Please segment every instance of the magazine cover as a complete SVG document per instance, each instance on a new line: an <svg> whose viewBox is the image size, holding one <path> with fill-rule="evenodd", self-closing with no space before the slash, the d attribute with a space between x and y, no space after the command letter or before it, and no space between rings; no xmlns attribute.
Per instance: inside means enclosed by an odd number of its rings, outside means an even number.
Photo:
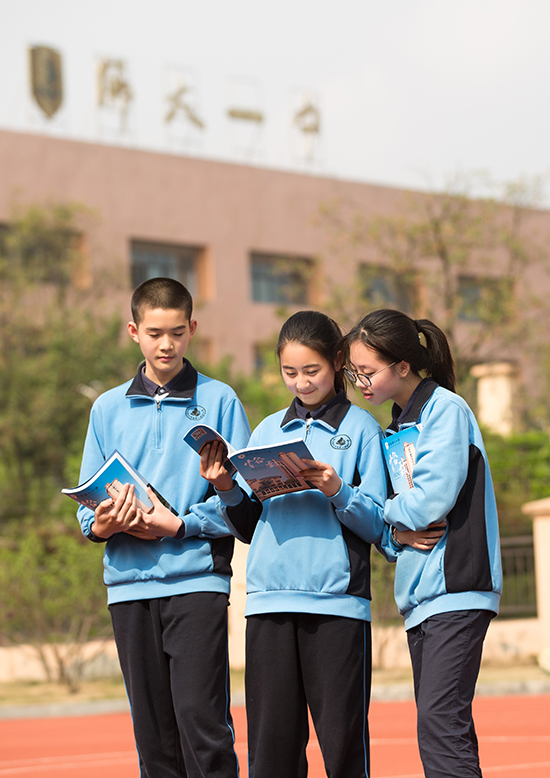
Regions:
<svg viewBox="0 0 550 778"><path fill-rule="evenodd" d="M315 487L305 479L300 477L299 473L307 467L301 459L315 459L302 439L296 439L283 443L241 450L230 455L230 459L257 497L262 501L272 497Z"/></svg>
<svg viewBox="0 0 550 778"><path fill-rule="evenodd" d="M416 458L415 447L420 430L417 424L383 438L382 442L384 454L394 492L399 493L413 487L413 470Z"/></svg>
<svg viewBox="0 0 550 778"><path fill-rule="evenodd" d="M65 494L90 509L94 510L100 502L109 498L116 499L125 484L129 483L135 485L135 492L139 507L146 512L150 511L153 506L147 492L147 483L126 459L116 449L98 471L86 482L74 488L60 490Z"/></svg>
<svg viewBox="0 0 550 778"><path fill-rule="evenodd" d="M237 470L258 498L262 501L271 497L292 492L315 488L312 484L299 476L300 472L306 468L301 459L314 459L305 442L300 438L278 444L236 450L215 430L207 425L194 425L183 438L199 455L203 446L211 441L218 440L225 444L228 454L227 469L231 476Z"/></svg>

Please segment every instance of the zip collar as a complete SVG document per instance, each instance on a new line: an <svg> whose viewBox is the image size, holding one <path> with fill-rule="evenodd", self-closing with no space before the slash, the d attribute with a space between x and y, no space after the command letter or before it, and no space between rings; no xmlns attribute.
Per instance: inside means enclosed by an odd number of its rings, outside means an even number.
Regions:
<svg viewBox="0 0 550 778"><path fill-rule="evenodd" d="M423 408L430 398L435 390L439 386L436 381L431 378L424 378L418 385L403 409L395 403L392 408L392 421L387 430L398 431L401 424L412 424L417 423Z"/></svg>
<svg viewBox="0 0 550 778"><path fill-rule="evenodd" d="M319 417L314 421L320 421L326 424L336 431L350 408L351 403L342 390L336 397L333 404ZM297 398L294 398L281 423L281 428L292 422L297 420L304 421L297 413L296 408ZM310 422L314 420L310 417L306 422Z"/></svg>
<svg viewBox="0 0 550 778"><path fill-rule="evenodd" d="M185 369L180 379L170 392L167 398L177 398L190 399L194 396L198 379L198 375L197 371L188 360L184 358ZM143 381L142 374L142 369L145 364L145 361L140 364L136 375L126 393L126 397L145 396L151 399L155 399L148 392Z"/></svg>

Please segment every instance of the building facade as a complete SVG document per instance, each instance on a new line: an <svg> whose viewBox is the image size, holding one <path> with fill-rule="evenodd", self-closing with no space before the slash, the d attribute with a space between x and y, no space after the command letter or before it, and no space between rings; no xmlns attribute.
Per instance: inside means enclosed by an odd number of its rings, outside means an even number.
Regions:
<svg viewBox="0 0 550 778"><path fill-rule="evenodd" d="M346 290L364 290L364 313L371 305L388 303L401 308L409 307L410 286L400 284L408 269L397 275L382 251L366 247L361 241L342 241L337 220L329 217L334 203L344 204L349 214L360 213L363 219L396 215L406 211L412 198L421 199L425 195L379 186L308 175L30 134L0 131L0 224L9 224L14 203L82 203L90 210L81 238L88 264L78 283L91 286L100 278L109 279L111 301L127 319L131 289L143 279L157 275L177 276L194 294L198 323L195 352L202 360L215 362L230 355L235 368L250 373L259 362L262 344L274 337L281 323L280 312L309 307L330 309L344 323L362 309L361 295L352 301ZM498 288L499 275L507 260L504 255L495 263L476 253L459 271L465 325L475 320L475 304ZM531 213L532 227L543 244L550 235L550 211L536 211ZM546 272L524 268L521 281L527 279L533 288L550 291L550 278ZM415 312L422 314L422 298L430 293L429 286L419 284ZM517 343L498 359L521 359L523 351Z"/></svg>

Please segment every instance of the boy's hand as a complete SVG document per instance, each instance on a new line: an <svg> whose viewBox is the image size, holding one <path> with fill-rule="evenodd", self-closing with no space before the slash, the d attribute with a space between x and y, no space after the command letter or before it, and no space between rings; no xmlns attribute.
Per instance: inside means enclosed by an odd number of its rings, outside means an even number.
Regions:
<svg viewBox="0 0 550 778"><path fill-rule="evenodd" d="M394 534L396 541L401 545L408 545L418 550L431 551L445 532L447 525L446 521L431 523L426 529L413 531L409 530L402 531L396 530Z"/></svg>
<svg viewBox="0 0 550 778"><path fill-rule="evenodd" d="M341 479L332 466L315 460L304 459L302 460L308 467L300 472L300 477L305 478L329 498L335 495L339 490L341 486Z"/></svg>
<svg viewBox="0 0 550 778"><path fill-rule="evenodd" d="M91 527L92 532L99 538L106 539L117 533L126 531L130 525L131 521L135 518L137 510L137 501L135 495L135 487L126 483L115 501L110 498L103 501L96 508L94 514L94 521Z"/></svg>
<svg viewBox="0 0 550 778"><path fill-rule="evenodd" d="M134 517L129 523L126 533L143 540L154 540L164 537L174 537L180 529L182 525L182 520L163 505L154 492L149 487L147 491L153 505L153 509L147 513L138 508Z"/></svg>
<svg viewBox="0 0 550 778"><path fill-rule="evenodd" d="M219 441L214 441L204 445L201 451L200 474L219 491L228 491L232 489L234 485L233 479L226 470L224 463L227 459L225 446Z"/></svg>

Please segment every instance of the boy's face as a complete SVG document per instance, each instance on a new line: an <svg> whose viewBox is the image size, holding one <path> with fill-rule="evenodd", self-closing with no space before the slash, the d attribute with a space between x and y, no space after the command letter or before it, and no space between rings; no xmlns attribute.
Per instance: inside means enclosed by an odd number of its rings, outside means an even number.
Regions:
<svg viewBox="0 0 550 778"><path fill-rule="evenodd" d="M197 324L195 320L189 320L185 311L177 309L156 309L146 308L143 312L143 317L139 324L129 321L128 328L130 336L139 345L146 362L145 375L159 385L167 384L181 370L184 356L187 350L189 342L196 330Z"/></svg>

